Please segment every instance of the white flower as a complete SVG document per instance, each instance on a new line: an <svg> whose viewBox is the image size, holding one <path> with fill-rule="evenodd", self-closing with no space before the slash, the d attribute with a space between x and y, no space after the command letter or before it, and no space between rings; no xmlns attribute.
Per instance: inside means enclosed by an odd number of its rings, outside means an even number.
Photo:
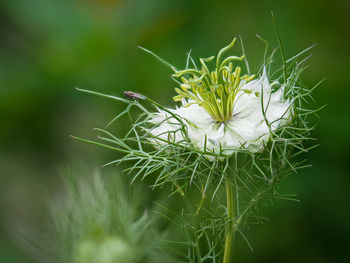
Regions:
<svg viewBox="0 0 350 263"><path fill-rule="evenodd" d="M278 83L269 83L265 68L261 78L242 84L237 93L234 102L234 106L231 118L224 122L218 122L212 118L205 109L193 101L184 99L182 101L182 106L175 109L168 109L173 113L179 116L187 126L188 136L191 142L200 149L217 153L221 150L223 154L230 155L238 149L246 149L252 152L258 151L262 149L270 137L270 129L273 131L288 121L291 116L291 101L283 99L283 86L274 92L272 90L272 86ZM156 142L163 146L169 140L176 143L185 143L181 129L181 125L177 120L164 110L158 110L159 112L154 114L151 123L156 126L148 131L153 135L155 143Z"/></svg>
<svg viewBox="0 0 350 263"><path fill-rule="evenodd" d="M260 78L253 80L254 76L245 75L241 77L241 68L237 66L233 68L232 61L241 61L243 57L230 56L222 60L222 54L234 45L235 39L218 53L215 70L210 71L204 62L211 62L215 57L200 59L201 69L187 69L180 71L175 70L173 77L181 78L180 88L174 88L177 94L174 98L175 101L181 101L181 106L175 109L158 109L157 113L153 114L150 121L154 126L147 131L152 135L152 141L164 146L169 142L180 144L186 144L188 140L196 147L201 150L230 155L241 148L251 152L256 152L262 150L272 133L291 119L292 113L292 102L284 97L285 85L275 82L269 83L265 67ZM181 130L180 118L186 127L187 135ZM169 112L173 113L176 117L172 116Z"/></svg>

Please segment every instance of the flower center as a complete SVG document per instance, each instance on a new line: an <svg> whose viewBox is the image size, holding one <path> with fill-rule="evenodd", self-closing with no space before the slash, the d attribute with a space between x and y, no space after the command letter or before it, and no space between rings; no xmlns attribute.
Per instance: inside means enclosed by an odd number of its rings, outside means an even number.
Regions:
<svg viewBox="0 0 350 263"><path fill-rule="evenodd" d="M209 71L206 62L210 62L216 57L214 56L204 59L200 57L201 69L197 69L196 65L194 69L175 70L173 77L180 78L180 88L174 88L177 94L173 99L176 101L182 101L182 99L186 99L190 101L190 103L195 103L204 108L208 113L216 122L221 123L231 119L234 109L236 96L241 86L241 82L247 83L254 78L254 75L251 76L247 75L241 76L241 69L238 65L233 72L233 61L242 61L243 57L231 56L221 59L224 52L233 47L236 40L236 37L230 44L219 51L216 60L216 67L214 71Z"/></svg>

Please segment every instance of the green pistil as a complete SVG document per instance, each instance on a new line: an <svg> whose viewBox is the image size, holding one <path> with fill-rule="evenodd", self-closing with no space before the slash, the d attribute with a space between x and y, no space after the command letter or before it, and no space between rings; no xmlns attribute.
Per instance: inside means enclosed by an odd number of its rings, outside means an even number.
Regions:
<svg viewBox="0 0 350 263"><path fill-rule="evenodd" d="M210 62L216 57L214 56L204 59L200 58L201 69L187 69L179 71L175 70L174 77L180 78L182 83L179 88L174 88L178 95L173 98L176 101L180 101L185 98L193 101L200 106L204 108L213 119L218 123L226 122L227 120L231 119L235 104L235 98L239 90L241 81L243 80L247 82L254 78L254 75L250 76L247 75L241 76L241 68L236 65L234 72L232 61L241 61L245 57L230 56L222 60L221 58L225 51L233 47L236 40L236 37L230 44L219 51L216 61L216 67L214 71L210 71L205 62ZM190 77L185 78L185 75Z"/></svg>

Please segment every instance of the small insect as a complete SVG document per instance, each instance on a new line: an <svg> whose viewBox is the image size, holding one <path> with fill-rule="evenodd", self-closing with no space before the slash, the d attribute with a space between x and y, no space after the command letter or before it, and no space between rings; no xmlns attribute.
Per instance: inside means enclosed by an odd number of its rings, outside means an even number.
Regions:
<svg viewBox="0 0 350 263"><path fill-rule="evenodd" d="M127 98L135 100L141 99L145 99L146 98L142 95L131 91L125 91L124 94Z"/></svg>

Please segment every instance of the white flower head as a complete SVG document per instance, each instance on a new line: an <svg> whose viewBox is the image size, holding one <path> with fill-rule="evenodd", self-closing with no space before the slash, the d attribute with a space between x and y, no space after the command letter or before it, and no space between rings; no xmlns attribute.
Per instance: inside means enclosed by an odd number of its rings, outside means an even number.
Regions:
<svg viewBox="0 0 350 263"><path fill-rule="evenodd" d="M175 109L159 110L152 117L150 122L155 126L149 130L154 142L163 145L170 141L174 143L187 143L184 137L188 136L189 141L200 150L213 152L219 154L230 155L239 150L244 150L255 152L262 150L273 132L291 119L292 113L292 102L284 97L284 86L276 82L269 82L265 67L261 76L255 79L254 75L241 75L241 68L237 65L233 71L233 61L241 61L243 57L230 56L224 59L221 58L224 52L235 44L235 38L230 44L219 52L216 61L216 67L214 71L210 71L204 62L211 62L214 58L200 59L202 69L187 69L180 71L175 70L173 76L181 79L180 88L175 89L178 95L174 97L174 101L181 101L181 106ZM174 115L178 116L186 127L187 134L185 136L181 129L181 124Z"/></svg>

